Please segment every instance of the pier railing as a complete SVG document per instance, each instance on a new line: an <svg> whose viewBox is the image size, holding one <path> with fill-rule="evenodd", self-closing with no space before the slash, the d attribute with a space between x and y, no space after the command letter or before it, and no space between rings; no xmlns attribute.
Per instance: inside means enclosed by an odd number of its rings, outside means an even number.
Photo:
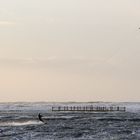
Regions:
<svg viewBox="0 0 140 140"><path fill-rule="evenodd" d="M52 111L79 111L92 112L90 111L95 112L99 112L97 111L102 112L104 112L107 111L105 112L110 111L121 111L125 112L126 111L126 107L113 106L109 107L101 106L54 106L53 108L52 106Z"/></svg>

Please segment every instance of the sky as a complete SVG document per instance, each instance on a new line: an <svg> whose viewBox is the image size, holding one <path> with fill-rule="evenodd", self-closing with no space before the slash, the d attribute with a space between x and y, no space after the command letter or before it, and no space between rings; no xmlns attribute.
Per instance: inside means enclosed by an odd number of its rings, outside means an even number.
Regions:
<svg viewBox="0 0 140 140"><path fill-rule="evenodd" d="M82 102L93 101L103 101L128 102L126 101L136 102L140 101L140 60L140 54L140 12L139 8L140 2L139 0L58 0L0 0L0 102L35 101L55 101L59 102L72 101Z"/></svg>

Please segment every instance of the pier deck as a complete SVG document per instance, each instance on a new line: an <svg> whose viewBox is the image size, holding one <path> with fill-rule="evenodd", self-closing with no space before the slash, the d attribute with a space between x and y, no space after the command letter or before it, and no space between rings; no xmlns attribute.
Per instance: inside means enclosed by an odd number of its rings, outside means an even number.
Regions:
<svg viewBox="0 0 140 140"><path fill-rule="evenodd" d="M55 107L56 106L52 107L52 111L79 111L84 112L82 111L87 112L110 112L114 111L125 112L126 111L126 107L122 107L116 106L118 107L114 106L109 107L101 106L59 106Z"/></svg>

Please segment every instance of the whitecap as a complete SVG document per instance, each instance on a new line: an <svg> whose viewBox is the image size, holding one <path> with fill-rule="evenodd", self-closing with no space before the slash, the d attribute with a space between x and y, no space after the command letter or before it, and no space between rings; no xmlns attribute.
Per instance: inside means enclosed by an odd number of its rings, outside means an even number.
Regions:
<svg viewBox="0 0 140 140"><path fill-rule="evenodd" d="M42 122L38 121L32 121L18 122L14 121L12 122L8 122L0 123L0 126L22 126L29 125L33 125L44 124Z"/></svg>

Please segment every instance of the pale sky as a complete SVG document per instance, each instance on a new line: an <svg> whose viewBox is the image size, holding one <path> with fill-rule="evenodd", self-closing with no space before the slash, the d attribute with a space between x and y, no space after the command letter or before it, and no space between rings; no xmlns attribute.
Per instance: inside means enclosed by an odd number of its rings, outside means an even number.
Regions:
<svg viewBox="0 0 140 140"><path fill-rule="evenodd" d="M0 0L0 102L21 101L140 101L140 29L140 0Z"/></svg>

